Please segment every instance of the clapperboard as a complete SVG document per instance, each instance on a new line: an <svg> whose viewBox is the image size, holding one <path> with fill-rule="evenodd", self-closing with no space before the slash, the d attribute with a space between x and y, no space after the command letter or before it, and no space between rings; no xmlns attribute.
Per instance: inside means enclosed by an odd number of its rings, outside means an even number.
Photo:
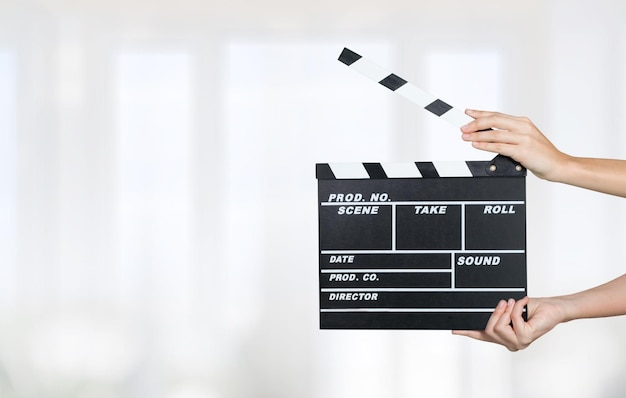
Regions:
<svg viewBox="0 0 626 398"><path fill-rule="evenodd" d="M520 299L527 295L526 260L526 240L525 169L510 158L498 155L491 161L381 163L316 163L316 177L318 181L320 321L321 329L483 329L499 300L511 298ZM348 49L344 49L338 60L457 126L467 123L468 117L454 108Z"/></svg>

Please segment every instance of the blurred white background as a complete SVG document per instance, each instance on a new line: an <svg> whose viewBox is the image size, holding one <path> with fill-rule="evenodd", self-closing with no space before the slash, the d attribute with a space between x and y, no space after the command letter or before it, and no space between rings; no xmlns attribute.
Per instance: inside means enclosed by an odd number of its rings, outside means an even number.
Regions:
<svg viewBox="0 0 626 398"><path fill-rule="evenodd" d="M504 348L437 331L319 331L318 326L316 162L491 159L461 141L459 131L345 67L335 59L346 45L460 108L474 107L530 116L560 149L575 155L626 158L626 3L618 0L561 0L339 1L63 0L0 0L0 397L300 398L367 397L622 397L626 388L626 318L583 320L560 326L521 353L510 353ZM626 269L626 201L540 180L531 175L527 178L529 290L531 296L557 295L585 289L621 275Z"/></svg>

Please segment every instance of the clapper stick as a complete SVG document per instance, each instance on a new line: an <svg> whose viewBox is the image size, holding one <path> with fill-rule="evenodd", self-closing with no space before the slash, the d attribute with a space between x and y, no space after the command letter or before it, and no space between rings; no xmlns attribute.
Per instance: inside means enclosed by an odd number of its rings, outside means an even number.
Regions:
<svg viewBox="0 0 626 398"><path fill-rule="evenodd" d="M417 87L404 79L351 50L345 47L339 56L338 60L369 78L393 91L444 120L459 128L464 125L473 120L473 119L460 110L431 94Z"/></svg>
<svg viewBox="0 0 626 398"><path fill-rule="evenodd" d="M442 119L459 128L475 119L465 114L465 113L433 95L417 87L406 80L391 72L353 51L345 47L337 60L341 62L372 80L393 91ZM505 165L511 162L515 163L514 167L519 172L523 170L523 166L509 158L502 155L498 155L493 160L491 166L493 172L498 167L495 163L502 163L502 159L506 159ZM488 131L494 129L489 128L481 131Z"/></svg>

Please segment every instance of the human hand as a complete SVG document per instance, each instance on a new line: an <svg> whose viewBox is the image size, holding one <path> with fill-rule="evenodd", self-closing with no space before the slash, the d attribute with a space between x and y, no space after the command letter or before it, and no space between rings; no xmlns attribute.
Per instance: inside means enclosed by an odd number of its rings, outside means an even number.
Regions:
<svg viewBox="0 0 626 398"><path fill-rule="evenodd" d="M495 112L471 110L467 109L466 114L475 119L461 128L463 140L471 142L474 147L478 149L501 154L512 158L541 178L554 181L558 179L557 174L567 159L567 155L559 151L539 130L528 117L518 117Z"/></svg>
<svg viewBox="0 0 626 398"><path fill-rule="evenodd" d="M452 334L466 336L479 340L501 344L511 351L518 351L526 348L535 340L551 330L558 324L564 321L564 317L561 308L554 300L525 297L517 302L513 299L500 301L492 314L483 331L473 330L466 330L452 331ZM523 319L522 315L525 306L527 306L527 322Z"/></svg>

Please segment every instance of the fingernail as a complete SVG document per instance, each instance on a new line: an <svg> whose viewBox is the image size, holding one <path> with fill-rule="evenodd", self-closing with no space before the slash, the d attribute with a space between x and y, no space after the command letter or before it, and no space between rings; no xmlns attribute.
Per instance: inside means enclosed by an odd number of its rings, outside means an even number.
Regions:
<svg viewBox="0 0 626 398"><path fill-rule="evenodd" d="M502 300L498 303L497 308L504 308L507 304L507 302L503 300Z"/></svg>
<svg viewBox="0 0 626 398"><path fill-rule="evenodd" d="M463 134L462 135L462 139L468 141L470 140L471 136L471 134L465 133Z"/></svg>
<svg viewBox="0 0 626 398"><path fill-rule="evenodd" d="M511 298L510 300L509 298L507 305L510 307L514 305L515 304L515 300Z"/></svg>

